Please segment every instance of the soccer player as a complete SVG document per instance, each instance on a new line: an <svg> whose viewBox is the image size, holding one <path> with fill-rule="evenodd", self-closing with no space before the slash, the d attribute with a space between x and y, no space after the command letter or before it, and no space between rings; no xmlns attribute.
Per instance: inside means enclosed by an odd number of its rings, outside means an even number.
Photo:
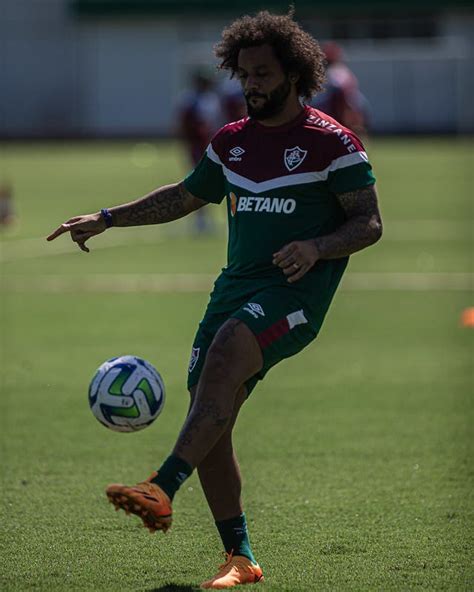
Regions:
<svg viewBox="0 0 474 592"><path fill-rule="evenodd" d="M366 136L369 120L369 105L367 100L360 90L357 78L345 62L342 48L336 42L328 42L321 46L326 59L326 82L324 92L318 94L311 102L311 106L323 111L359 135Z"/></svg>
<svg viewBox="0 0 474 592"><path fill-rule="evenodd" d="M178 106L181 138L183 138L192 166L196 167L211 138L224 122L224 115L219 94L214 89L214 81L207 71L199 70L194 73L192 80L192 88L181 97ZM195 230L197 234L205 234L211 231L212 226L206 214L206 210L200 209L195 212Z"/></svg>
<svg viewBox="0 0 474 592"><path fill-rule="evenodd" d="M223 127L212 140L199 164L184 181L159 188L136 201L67 220L48 237L49 241L68 231L81 250L88 251L87 240L109 228L170 222L208 204L227 201L229 231L228 264L217 279L193 345L188 377L191 402L189 412L171 454L149 479L134 486L111 484L106 493L115 506L138 515L150 530L167 530L171 523L173 496L196 468L228 557L215 576L202 584L202 588L221 589L261 581L264 577L251 549L241 498L240 470L232 444L232 430L243 402L272 366L302 350L316 338L350 255L378 241L382 228L372 170L361 142L353 133L328 116L302 103L321 89L324 73L323 56L317 42L294 21L291 14L279 16L263 11L254 16L242 16L225 29L215 51L223 67L239 78L247 101L248 117Z"/></svg>

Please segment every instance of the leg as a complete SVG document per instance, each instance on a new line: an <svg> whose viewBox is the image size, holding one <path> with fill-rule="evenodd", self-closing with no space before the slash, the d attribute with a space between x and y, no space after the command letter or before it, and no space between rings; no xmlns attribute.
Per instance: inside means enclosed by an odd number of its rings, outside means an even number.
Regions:
<svg viewBox="0 0 474 592"><path fill-rule="evenodd" d="M241 407L247 396L246 388L242 386L237 395L231 420L226 430L214 447L197 467L199 478L209 506L215 520L220 521L229 519L242 514L243 510L241 500L241 478L239 465L232 444L232 430ZM191 400L195 399L197 387L193 387L190 392Z"/></svg>
<svg viewBox="0 0 474 592"><path fill-rule="evenodd" d="M237 463L233 456L231 440L232 427L244 398L242 385L262 368L263 360L260 348L252 332L241 320L229 319L221 327L209 348L193 402L172 454L149 480L132 487L112 483L106 490L110 501L117 507L140 516L149 530L167 530L171 524L171 502L176 491L195 467L199 466L222 438L222 442L204 466L204 473L218 459L219 466L225 463L229 490L233 492L227 505L214 506L215 496L211 501L219 516L240 507L240 476ZM213 475L210 482L214 483L217 475Z"/></svg>
<svg viewBox="0 0 474 592"><path fill-rule="evenodd" d="M220 329L214 339L207 353L206 359L191 407L172 454L182 459L192 467L198 467L203 461L230 427L227 446L231 447L230 436L237 398L245 382L262 368L263 360L261 350L254 335L242 321L230 318ZM240 408L241 402L236 411Z"/></svg>
<svg viewBox="0 0 474 592"><path fill-rule="evenodd" d="M232 444L232 430L241 407L247 396L247 390L244 385L239 391L236 398L231 420L225 432L197 468L201 484L218 529L227 557L226 563L213 578L202 583L201 588L213 588L232 587L239 583L253 583L263 580L262 570L258 565L251 548L246 520L241 501L241 478L239 465ZM190 391L192 402L197 394L197 387L193 387Z"/></svg>

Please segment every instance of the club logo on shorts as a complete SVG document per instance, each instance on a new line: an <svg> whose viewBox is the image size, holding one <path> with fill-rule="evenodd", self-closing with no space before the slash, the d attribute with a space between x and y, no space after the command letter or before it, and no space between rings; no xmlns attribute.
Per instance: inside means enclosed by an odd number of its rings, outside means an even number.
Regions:
<svg viewBox="0 0 474 592"><path fill-rule="evenodd" d="M229 195L230 201L230 208L231 216L234 217L237 210L237 199L236 195L232 192L231 191Z"/></svg>
<svg viewBox="0 0 474 592"><path fill-rule="evenodd" d="M242 309L249 313L255 318L259 318L259 315L264 317L266 315L265 314L260 304L256 303L252 303L250 302Z"/></svg>
<svg viewBox="0 0 474 592"><path fill-rule="evenodd" d="M286 167L290 172L297 168L304 160L306 156L308 151L303 150L297 146L295 147L286 149L284 153L284 162Z"/></svg>
<svg viewBox="0 0 474 592"><path fill-rule="evenodd" d="M192 351L189 366L189 373L191 373L194 369L198 361L200 353L200 348L194 348L193 346Z"/></svg>

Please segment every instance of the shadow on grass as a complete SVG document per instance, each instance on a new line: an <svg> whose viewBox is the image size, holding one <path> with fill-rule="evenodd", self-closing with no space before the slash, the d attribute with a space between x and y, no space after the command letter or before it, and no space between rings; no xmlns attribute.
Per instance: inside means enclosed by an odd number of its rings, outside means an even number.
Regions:
<svg viewBox="0 0 474 592"><path fill-rule="evenodd" d="M192 586L179 584L169 583L171 584L166 584L157 588L147 590L146 592L195 592L199 590L199 587Z"/></svg>

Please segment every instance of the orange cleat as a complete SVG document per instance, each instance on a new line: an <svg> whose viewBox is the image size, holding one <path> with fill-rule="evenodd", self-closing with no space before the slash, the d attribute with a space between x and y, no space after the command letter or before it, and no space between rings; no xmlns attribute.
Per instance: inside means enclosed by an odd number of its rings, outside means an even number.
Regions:
<svg viewBox="0 0 474 592"><path fill-rule="evenodd" d="M264 578L261 568L258 564L253 564L246 556L233 556L231 552L230 554L226 554L226 562L219 567L219 572L211 579L202 583L200 587L203 589L225 589L244 584L252 584L262 582Z"/></svg>
<svg viewBox="0 0 474 592"><path fill-rule="evenodd" d="M170 528L172 521L172 508L170 499L160 487L150 480L156 476L154 472L149 479L134 486L128 486L120 484L112 484L107 487L106 494L110 502L114 504L116 510L124 509L127 514L135 514L141 518L145 526L152 533L161 530L165 532Z"/></svg>

